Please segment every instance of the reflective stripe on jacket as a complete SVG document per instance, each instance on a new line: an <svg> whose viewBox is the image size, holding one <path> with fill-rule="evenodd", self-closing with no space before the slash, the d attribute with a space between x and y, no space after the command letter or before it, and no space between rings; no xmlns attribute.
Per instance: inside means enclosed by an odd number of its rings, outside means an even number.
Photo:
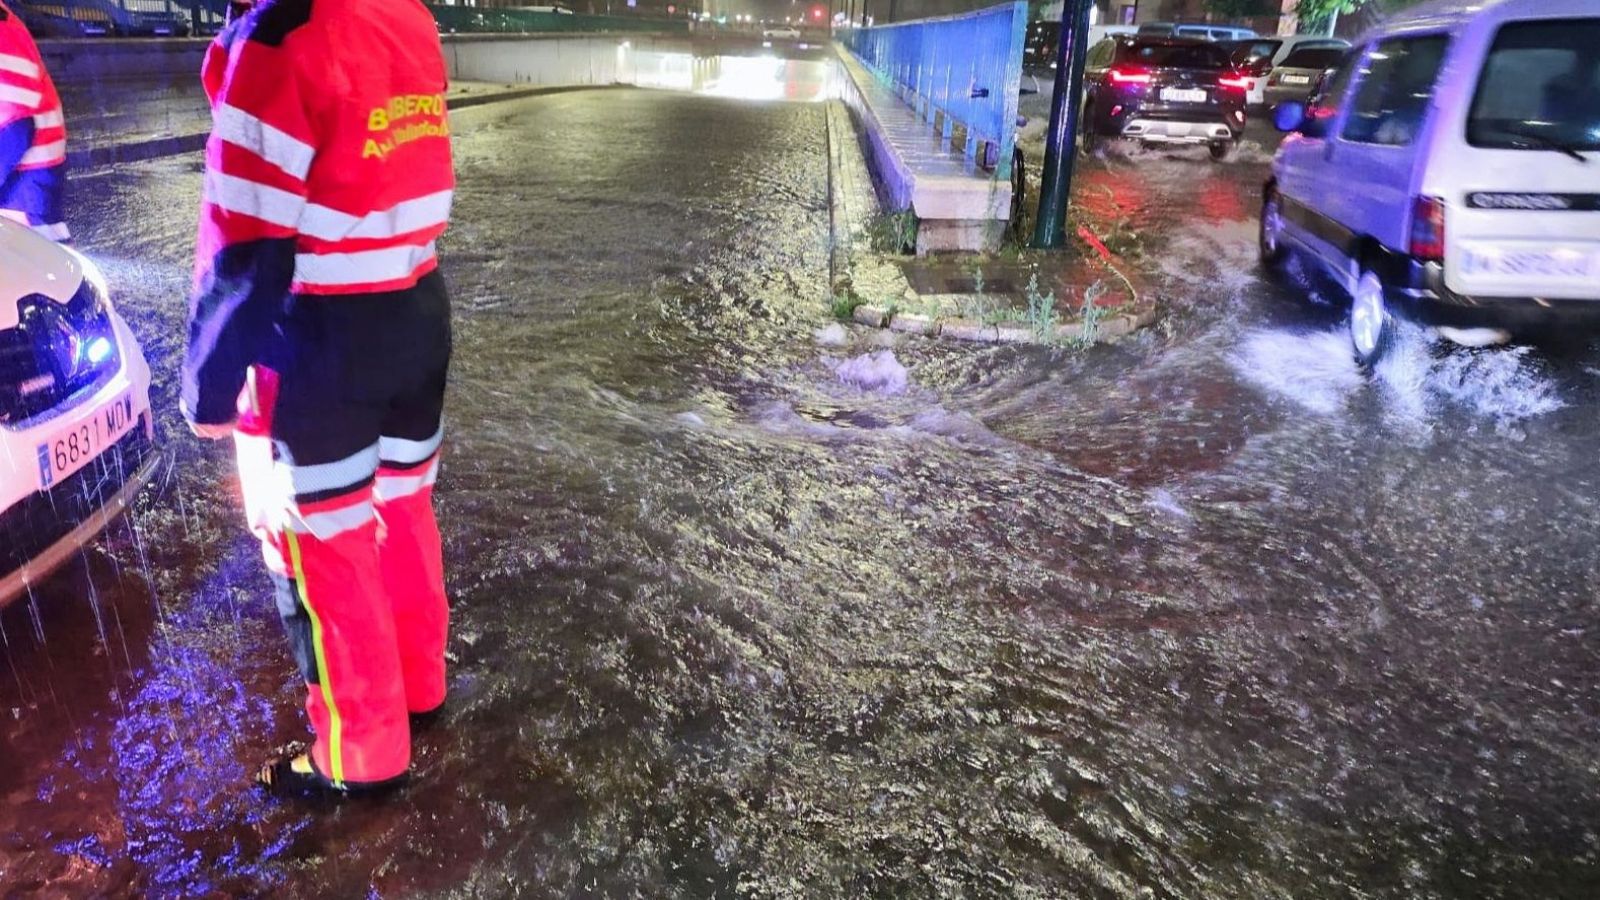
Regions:
<svg viewBox="0 0 1600 900"><path fill-rule="evenodd" d="M67 237L60 210L61 177L66 159L66 132L60 99L33 39L19 17L0 2L0 209L7 218L20 220L59 240Z"/></svg>

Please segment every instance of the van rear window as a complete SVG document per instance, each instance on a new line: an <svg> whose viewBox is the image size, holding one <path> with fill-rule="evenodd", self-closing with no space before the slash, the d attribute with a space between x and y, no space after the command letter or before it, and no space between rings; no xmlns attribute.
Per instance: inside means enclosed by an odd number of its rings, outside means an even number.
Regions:
<svg viewBox="0 0 1600 900"><path fill-rule="evenodd" d="M1516 22L1501 27L1483 67L1467 124L1467 139L1473 146L1498 149L1582 151L1600 150L1600 18Z"/></svg>

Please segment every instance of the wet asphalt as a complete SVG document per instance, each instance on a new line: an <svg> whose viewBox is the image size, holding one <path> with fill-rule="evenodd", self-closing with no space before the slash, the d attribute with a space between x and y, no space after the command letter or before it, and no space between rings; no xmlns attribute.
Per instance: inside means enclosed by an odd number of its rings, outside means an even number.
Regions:
<svg viewBox="0 0 1600 900"><path fill-rule="evenodd" d="M239 524L227 451L184 435L174 398L200 173L196 157L151 161L77 176L73 228L105 267L154 367L168 463L131 518L37 594L0 614L0 895L1324 898L1593 897L1600 888L1596 747L1600 353L1592 343L1468 353L1409 330L1372 377L1350 364L1336 295L1303 273L1269 282L1254 268L1254 214L1267 151L1252 145L1221 165L1199 153L1114 150L1083 165L1079 194L1159 289L1162 322L1131 340L1090 350L952 345L849 328L842 346L813 337L829 320L827 168L822 106L612 89L474 108L456 119L460 192L442 259L455 303L457 356L439 504L454 604L451 698L444 721L418 735L415 783L389 802L308 806L262 800L245 783L258 760L303 733L293 672L256 553ZM863 390L843 363L886 348L907 371L904 391Z"/></svg>

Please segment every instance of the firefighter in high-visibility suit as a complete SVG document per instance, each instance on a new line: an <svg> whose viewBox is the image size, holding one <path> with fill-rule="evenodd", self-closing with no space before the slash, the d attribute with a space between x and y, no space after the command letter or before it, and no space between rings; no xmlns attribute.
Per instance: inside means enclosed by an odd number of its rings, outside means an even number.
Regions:
<svg viewBox="0 0 1600 900"><path fill-rule="evenodd" d="M29 226L52 240L69 241L71 236L61 214L66 164L66 134L61 102L36 45L21 19L0 0L0 216Z"/></svg>
<svg viewBox="0 0 1600 900"><path fill-rule="evenodd" d="M446 70L434 18L418 0L263 0L224 31L207 54L203 75L215 122L207 147L196 277L181 397L185 415L200 436L235 436L247 514L262 542L292 649L309 689L306 705L315 740L308 753L271 760L256 779L275 793L353 792L396 785L409 771L409 716L433 713L445 700L446 599L438 528L432 508L450 344L449 300L435 260L435 241L446 228L454 182L445 105Z"/></svg>

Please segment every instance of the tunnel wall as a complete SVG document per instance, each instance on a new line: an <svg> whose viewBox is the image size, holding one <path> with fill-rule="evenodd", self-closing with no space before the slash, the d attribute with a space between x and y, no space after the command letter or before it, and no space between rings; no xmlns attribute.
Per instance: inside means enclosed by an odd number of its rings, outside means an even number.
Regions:
<svg viewBox="0 0 1600 900"><path fill-rule="evenodd" d="M452 79L552 86L636 83L640 62L657 54L691 52L694 43L688 36L626 35L446 35L442 39L449 73ZM40 51L55 82L65 88L77 87L147 92L168 85L196 84L208 41L204 39L105 39L101 40L41 40Z"/></svg>
<svg viewBox="0 0 1600 900"><path fill-rule="evenodd" d="M453 79L545 86L637 84L646 61L664 54L683 54L693 51L693 41L687 37L640 35L539 36L460 36L445 39L445 55Z"/></svg>
<svg viewBox="0 0 1600 900"><path fill-rule="evenodd" d="M208 41L204 39L83 39L79 40L41 40L38 44L47 69L58 86L98 86L124 83L141 86L181 79L197 81Z"/></svg>

